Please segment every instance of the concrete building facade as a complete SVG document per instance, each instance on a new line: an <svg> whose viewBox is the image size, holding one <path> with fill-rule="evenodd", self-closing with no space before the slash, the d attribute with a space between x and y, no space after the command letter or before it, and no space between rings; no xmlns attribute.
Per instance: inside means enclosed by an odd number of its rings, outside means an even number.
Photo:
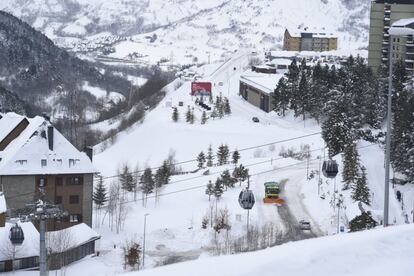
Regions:
<svg viewBox="0 0 414 276"><path fill-rule="evenodd" d="M369 66L375 71L383 64L388 64L389 60L389 50L390 44L388 31L392 24L400 19L414 18L414 0L394 0L390 1L378 0L371 2L370 24L368 62ZM405 62L407 70L414 71L414 42L412 36L394 38L393 43L394 45L392 50L393 60L401 59Z"/></svg>
<svg viewBox="0 0 414 276"><path fill-rule="evenodd" d="M302 30L288 31L290 30L286 29L284 35L283 50L290 51L319 51L317 52L337 50L338 44L338 38L333 33L329 33L323 30L321 31L312 31L306 28Z"/></svg>

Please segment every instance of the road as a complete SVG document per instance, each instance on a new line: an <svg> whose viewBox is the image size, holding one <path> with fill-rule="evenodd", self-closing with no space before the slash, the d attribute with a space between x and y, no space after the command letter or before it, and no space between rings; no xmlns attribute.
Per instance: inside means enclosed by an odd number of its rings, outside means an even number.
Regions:
<svg viewBox="0 0 414 276"><path fill-rule="evenodd" d="M289 202L290 197L286 199L286 204L276 207L280 218L285 228L284 234L278 244L282 244L287 242L294 241L302 240L317 237L319 231L311 230L312 231L302 230L301 231L298 220L295 216L290 209ZM285 186L287 184L289 184L289 181L285 181L287 182L281 183L282 197L285 196L286 198ZM312 224L311 222L311 227L316 227Z"/></svg>

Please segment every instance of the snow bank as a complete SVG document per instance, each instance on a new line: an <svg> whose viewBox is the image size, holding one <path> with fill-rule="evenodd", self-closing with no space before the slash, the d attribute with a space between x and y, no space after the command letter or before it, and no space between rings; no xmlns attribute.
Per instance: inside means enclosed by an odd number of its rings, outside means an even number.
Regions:
<svg viewBox="0 0 414 276"><path fill-rule="evenodd" d="M414 225L378 229L346 235L333 236L296 242L257 252L237 255L202 259L195 261L157 268L156 269L126 274L130 276L177 275L183 276L188 275L208 276L213 275L241 276L262 275L287 275L291 276L316 275L320 276L343 275L363 276L372 275L397 275L401 276L412 275L412 265L414 258L412 251L414 244Z"/></svg>

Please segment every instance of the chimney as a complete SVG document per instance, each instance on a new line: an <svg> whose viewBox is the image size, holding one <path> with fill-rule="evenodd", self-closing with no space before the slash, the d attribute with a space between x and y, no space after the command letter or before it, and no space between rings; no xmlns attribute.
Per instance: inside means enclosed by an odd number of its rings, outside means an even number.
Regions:
<svg viewBox="0 0 414 276"><path fill-rule="evenodd" d="M54 127L52 126L48 126L48 132L47 130L48 138L49 150L53 151L54 149Z"/></svg>
<svg viewBox="0 0 414 276"><path fill-rule="evenodd" d="M93 159L93 148L91 147L86 147L85 146L84 151L91 161L92 163Z"/></svg>

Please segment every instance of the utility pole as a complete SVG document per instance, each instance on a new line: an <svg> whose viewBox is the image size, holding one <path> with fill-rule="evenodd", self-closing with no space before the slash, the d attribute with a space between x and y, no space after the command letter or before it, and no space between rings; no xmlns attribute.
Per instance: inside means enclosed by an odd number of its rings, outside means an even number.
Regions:
<svg viewBox="0 0 414 276"><path fill-rule="evenodd" d="M47 203L45 194L44 185L44 181L40 181L39 190L40 195L39 199L35 203L25 205L31 210L26 217L27 220L34 221L39 221L39 231L40 245L39 264L40 276L48 276L47 261L46 238L46 224L48 219L55 219L64 217L68 215L67 212L63 212L58 206Z"/></svg>
<svg viewBox="0 0 414 276"><path fill-rule="evenodd" d="M144 225L143 242L143 253L142 266L144 269L145 263L145 254L146 238L146 218L149 214L150 213L146 213L145 215L144 213Z"/></svg>
<svg viewBox="0 0 414 276"><path fill-rule="evenodd" d="M389 60L389 71L388 90L387 113L387 124L386 143L385 166L385 181L384 204L383 225L384 227L388 226L389 214L389 191L390 161L391 139L391 132L392 110L391 108L392 104L392 87L393 83L392 79L393 75L392 47L393 41L393 37L391 34L389 37L389 54L388 52Z"/></svg>

